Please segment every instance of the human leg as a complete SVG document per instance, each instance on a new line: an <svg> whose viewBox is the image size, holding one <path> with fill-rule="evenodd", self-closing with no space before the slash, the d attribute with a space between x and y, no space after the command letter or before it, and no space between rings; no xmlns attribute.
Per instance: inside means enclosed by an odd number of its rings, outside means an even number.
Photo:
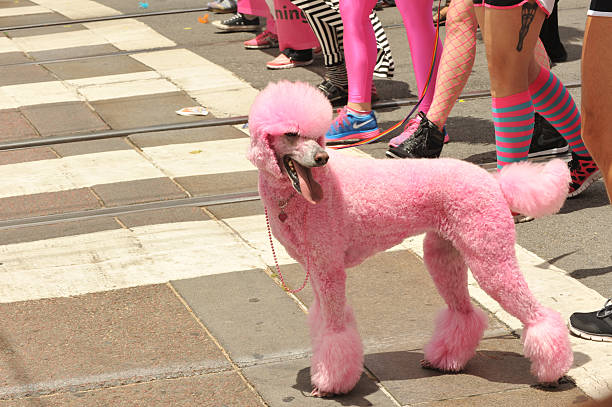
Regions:
<svg viewBox="0 0 612 407"><path fill-rule="evenodd" d="M612 100L610 96L612 92L612 71L610 67L612 63L612 51L607 43L607 39L612 35L612 10L609 16L588 15L587 19L582 54L582 95L581 104L583 137L587 147L592 156L597 163L603 175L609 199L612 203L612 142L611 138L612 124Z"/></svg>
<svg viewBox="0 0 612 407"><path fill-rule="evenodd" d="M433 98L440 57L442 53L442 42L438 37L436 45L436 31L430 19L433 0L398 0L396 5L402 16L410 47L411 56L416 79L419 96L424 96L419 109L427 114ZM433 51L437 44L435 61L432 61Z"/></svg>
<svg viewBox="0 0 612 407"><path fill-rule="evenodd" d="M527 157L533 131L534 109L529 90L530 67L535 65L534 50L539 34L539 30L545 15L535 2L529 2L512 8L500 9L486 7L477 9L476 14L479 21L485 42L491 86L493 119L495 130L498 169L509 163L523 160Z"/></svg>
<svg viewBox="0 0 612 407"><path fill-rule="evenodd" d="M340 0L339 7L344 25L344 50L349 86L349 96L347 106L358 111L371 111L371 96L372 74L376 61L376 43L374 31L368 17L377 0Z"/></svg>

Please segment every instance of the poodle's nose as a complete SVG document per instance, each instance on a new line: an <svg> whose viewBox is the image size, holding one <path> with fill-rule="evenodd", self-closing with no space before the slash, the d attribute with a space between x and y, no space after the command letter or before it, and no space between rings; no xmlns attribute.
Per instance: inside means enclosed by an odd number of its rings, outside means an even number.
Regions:
<svg viewBox="0 0 612 407"><path fill-rule="evenodd" d="M322 166L326 164L328 162L329 156L327 152L323 151L316 153L314 157L315 162L318 166Z"/></svg>

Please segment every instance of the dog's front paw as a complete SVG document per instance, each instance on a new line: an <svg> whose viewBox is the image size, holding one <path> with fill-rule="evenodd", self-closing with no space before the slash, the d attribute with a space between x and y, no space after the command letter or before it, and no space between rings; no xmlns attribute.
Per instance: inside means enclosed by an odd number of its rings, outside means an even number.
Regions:
<svg viewBox="0 0 612 407"><path fill-rule="evenodd" d="M322 397L334 394L345 394L352 390L361 377L363 366L363 350L359 335L355 327L350 326L340 332L324 332L315 340L311 368L311 382L314 387L313 394Z"/></svg>

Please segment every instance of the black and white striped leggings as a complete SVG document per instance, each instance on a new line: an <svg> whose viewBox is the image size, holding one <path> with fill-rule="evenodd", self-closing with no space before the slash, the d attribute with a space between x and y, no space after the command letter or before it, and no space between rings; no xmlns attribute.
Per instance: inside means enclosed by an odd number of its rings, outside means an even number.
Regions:
<svg viewBox="0 0 612 407"><path fill-rule="evenodd" d="M293 4L303 11L315 35L318 39L321 46L324 57L324 62L325 66L332 66L344 62L343 39L343 25L339 10L339 0L290 0ZM385 77L389 78L393 76L394 68L394 64L388 40L381 23L374 11L369 16L375 33L377 44L377 59L374 71L375 76Z"/></svg>

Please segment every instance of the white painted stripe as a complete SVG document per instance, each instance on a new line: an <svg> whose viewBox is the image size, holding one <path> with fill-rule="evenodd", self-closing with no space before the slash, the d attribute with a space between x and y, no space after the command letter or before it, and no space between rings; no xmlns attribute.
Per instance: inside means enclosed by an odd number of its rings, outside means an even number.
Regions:
<svg viewBox="0 0 612 407"><path fill-rule="evenodd" d="M74 101L81 100L75 90L68 87L63 83L58 81L50 81L48 82L43 82L13 85L0 87L0 92L12 98L18 106L22 106Z"/></svg>
<svg viewBox="0 0 612 407"><path fill-rule="evenodd" d="M0 198L51 192L81 188L101 184L130 181L138 179L149 179L165 176L161 171L134 150L122 150L91 154L71 156L50 160L33 161L0 166Z"/></svg>
<svg viewBox="0 0 612 407"><path fill-rule="evenodd" d="M138 80L127 82L122 82L100 85L96 85L79 88L79 92L83 97L89 101L95 101L119 98L174 92L181 91L175 85L165 79L148 79L144 80ZM147 108L145 103L143 110Z"/></svg>
<svg viewBox="0 0 612 407"><path fill-rule="evenodd" d="M92 77L66 80L65 82L80 88L90 86L103 85L121 83L132 81L138 81L152 79L158 79L162 77L156 71L142 71L144 72L139 72Z"/></svg>
<svg viewBox="0 0 612 407"><path fill-rule="evenodd" d="M183 49L178 49L131 55L133 58L154 69L159 72L185 91L202 105L207 107L215 116L221 117L247 115L251 105L258 91L229 71L209 61L190 51Z"/></svg>
<svg viewBox="0 0 612 407"><path fill-rule="evenodd" d="M231 139L194 143L176 144L145 148L143 150L144 154L148 157L167 174L172 177L178 177L226 173L255 170L254 166L246 159L246 151L251 139L245 138Z"/></svg>
<svg viewBox="0 0 612 407"><path fill-rule="evenodd" d="M81 19L95 17L109 16L122 14L119 11L90 0L30 0L33 2L63 15L72 19Z"/></svg>
<svg viewBox="0 0 612 407"><path fill-rule="evenodd" d="M11 109L18 108L20 105L14 98L5 92L3 90L1 86L0 88L0 110L5 109Z"/></svg>
<svg viewBox="0 0 612 407"><path fill-rule="evenodd" d="M134 73L104 76L63 81L52 81L23 84L0 87L0 95L6 96L0 99L0 109L7 109L22 106L83 100L94 101L136 96L175 92L180 92L179 88L166 79L161 78L159 74L153 71L147 71Z"/></svg>
<svg viewBox="0 0 612 407"><path fill-rule="evenodd" d="M96 35L106 39L107 42L122 50L132 51L131 50L149 49L161 47L168 47L175 46L176 43L158 33L145 24L135 19L119 19L121 20L104 21L88 23L83 24Z"/></svg>
<svg viewBox="0 0 612 407"><path fill-rule="evenodd" d="M0 53L17 52L22 52L22 50L10 39L6 37L0 37Z"/></svg>
<svg viewBox="0 0 612 407"><path fill-rule="evenodd" d="M3 278L0 287L0 303L57 297L62 297L143 285L163 283L172 280L257 268L262 266L259 260L245 250L244 244L217 222L207 221L166 224L115 230L31 242L0 246L0 273Z"/></svg>
<svg viewBox="0 0 612 407"><path fill-rule="evenodd" d="M12 39L16 46L26 52L36 52L75 47L81 47L108 44L108 41L103 37L95 33L88 30L78 30L57 33L20 37L16 37Z"/></svg>
<svg viewBox="0 0 612 407"><path fill-rule="evenodd" d="M597 292L587 287L572 277L568 276L566 272L550 264L533 253L517 245L515 247L520 267L530 289L538 300L544 305L560 312L564 319L568 320L570 315L575 312L588 312L598 310L603 306L605 299ZM612 347L607 344L586 340L571 336L572 348L576 357L574 366L569 373L571 377L575 379L578 386L590 396L596 398L602 398L612 392ZM482 290L470 273L469 280L469 289L471 297L513 330L522 330L522 324L514 317L510 315L500 307L498 303ZM405 240L402 245L422 258L423 254L422 248L424 234Z"/></svg>
<svg viewBox="0 0 612 407"><path fill-rule="evenodd" d="M44 7L38 6L25 6L23 7L0 8L0 17L18 16L22 16L35 14L48 13L52 13L52 11Z"/></svg>

